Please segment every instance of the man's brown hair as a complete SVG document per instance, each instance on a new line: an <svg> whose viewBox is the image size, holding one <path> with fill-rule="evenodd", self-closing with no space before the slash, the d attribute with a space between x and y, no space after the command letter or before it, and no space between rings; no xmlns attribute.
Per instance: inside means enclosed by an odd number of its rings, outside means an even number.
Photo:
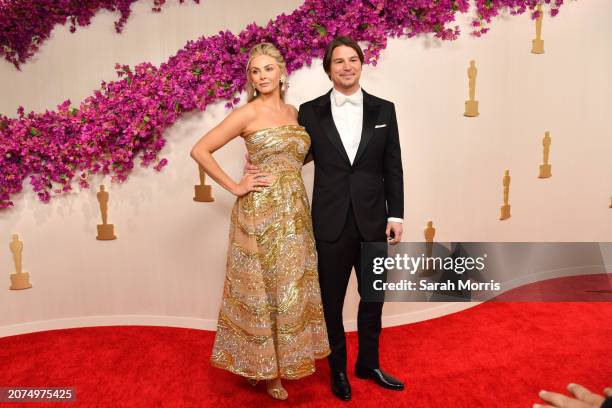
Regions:
<svg viewBox="0 0 612 408"><path fill-rule="evenodd" d="M335 37L328 45L323 59L323 67L329 78L331 78L330 72L331 70L332 55L335 48L342 45L347 46L355 50L362 64L364 63L364 55L362 50L356 41L350 37L346 36Z"/></svg>

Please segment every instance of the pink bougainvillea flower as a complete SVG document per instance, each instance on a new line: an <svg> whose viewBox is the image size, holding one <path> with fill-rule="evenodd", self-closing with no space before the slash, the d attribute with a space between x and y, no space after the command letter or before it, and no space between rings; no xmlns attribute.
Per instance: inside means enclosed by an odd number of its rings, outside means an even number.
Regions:
<svg viewBox="0 0 612 408"><path fill-rule="evenodd" d="M469 7L469 0L306 0L304 4L288 15L282 14L261 27L253 23L237 34L227 31L190 41L172 57L158 67L146 62L133 66L116 64L117 81L102 82L100 88L75 107L68 99L52 111L26 113L20 106L14 119L0 114L0 208L12 207L11 197L22 191L24 179L28 178L39 199L45 203L53 197L71 191L73 181L83 188L88 188L91 174L111 175L111 181L122 182L126 180L138 157L142 166L152 165L158 171L168 164L167 159L158 157L166 142L163 132L186 112L202 110L215 101L226 100L228 108L236 105L246 82L245 71L248 50L257 43L267 41L276 44L284 56L290 73L323 56L326 44L336 35L349 35L363 43L366 62L375 65L389 37L412 37L422 33L431 34L443 40L455 40L459 34L459 28L452 25L457 13L466 13ZM514 13L530 9L537 0L476 0L480 18L475 26L479 36L487 31L479 22L490 21L502 8L511 8ZM122 11L121 25L125 22L123 11L128 10L133 0L109 1L81 2L100 7L113 6ZM50 4L77 4L69 0L49 1L38 2L46 5L45 14L57 11ZM71 22L84 25L93 13L77 14ZM159 9L166 1L156 0L155 7ZM551 8L557 9L562 2L557 0ZM29 0L21 0L25 4L35 3ZM0 0L1 5L13 3Z"/></svg>

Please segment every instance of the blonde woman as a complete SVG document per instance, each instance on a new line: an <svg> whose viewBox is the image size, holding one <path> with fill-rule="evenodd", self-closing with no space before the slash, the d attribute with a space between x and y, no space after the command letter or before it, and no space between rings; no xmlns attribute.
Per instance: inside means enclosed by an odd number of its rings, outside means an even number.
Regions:
<svg viewBox="0 0 612 408"><path fill-rule="evenodd" d="M253 384L266 379L267 393L275 399L285 400L288 396L280 379L298 379L315 372L315 359L326 357L330 352L322 307L317 268L317 258L309 204L301 175L301 168L310 147L310 137L297 122L297 109L283 101L288 84L284 58L272 44L262 42L251 49L247 66L247 104L234 111L198 141L190 154L217 183L237 197L231 216L226 277L216 336L211 359L212 365L245 377ZM239 182L234 181L213 158L213 153L238 135L243 137L248 153L249 161L258 166L259 171L245 174Z"/></svg>

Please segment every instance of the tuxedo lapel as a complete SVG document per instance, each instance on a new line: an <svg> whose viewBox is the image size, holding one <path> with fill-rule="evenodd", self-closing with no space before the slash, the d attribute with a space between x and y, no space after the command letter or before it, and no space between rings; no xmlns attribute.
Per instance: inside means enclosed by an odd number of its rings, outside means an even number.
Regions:
<svg viewBox="0 0 612 408"><path fill-rule="evenodd" d="M317 114L320 119L320 122L326 135L332 144L346 163L350 166L350 161L344 147L338 131L333 120L332 111L331 112L330 90L324 97L321 104L317 106Z"/></svg>
<svg viewBox="0 0 612 408"><path fill-rule="evenodd" d="M360 141L353 165L355 165L364 152L374 133L374 129L378 115L380 107L373 99L370 95L363 91L363 115L362 132Z"/></svg>

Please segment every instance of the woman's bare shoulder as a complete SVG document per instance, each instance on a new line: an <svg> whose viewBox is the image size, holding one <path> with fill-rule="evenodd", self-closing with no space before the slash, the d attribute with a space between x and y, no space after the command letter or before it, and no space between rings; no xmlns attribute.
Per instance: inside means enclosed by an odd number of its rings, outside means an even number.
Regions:
<svg viewBox="0 0 612 408"><path fill-rule="evenodd" d="M286 104L286 105L290 112L293 117L297 119L298 115L298 110L295 106L290 104Z"/></svg>
<svg viewBox="0 0 612 408"><path fill-rule="evenodd" d="M224 130L234 134L242 134L246 130L248 126L256 117L256 113L250 103L233 109L215 129Z"/></svg>
<svg viewBox="0 0 612 408"><path fill-rule="evenodd" d="M228 117L228 119L239 122L245 127L254 120L257 116L257 111L255 106L251 102L244 105L234 109Z"/></svg>
<svg viewBox="0 0 612 408"><path fill-rule="evenodd" d="M253 119L257 114L257 108L255 102L251 102L244 105L234 109L232 113L244 118L248 118Z"/></svg>

